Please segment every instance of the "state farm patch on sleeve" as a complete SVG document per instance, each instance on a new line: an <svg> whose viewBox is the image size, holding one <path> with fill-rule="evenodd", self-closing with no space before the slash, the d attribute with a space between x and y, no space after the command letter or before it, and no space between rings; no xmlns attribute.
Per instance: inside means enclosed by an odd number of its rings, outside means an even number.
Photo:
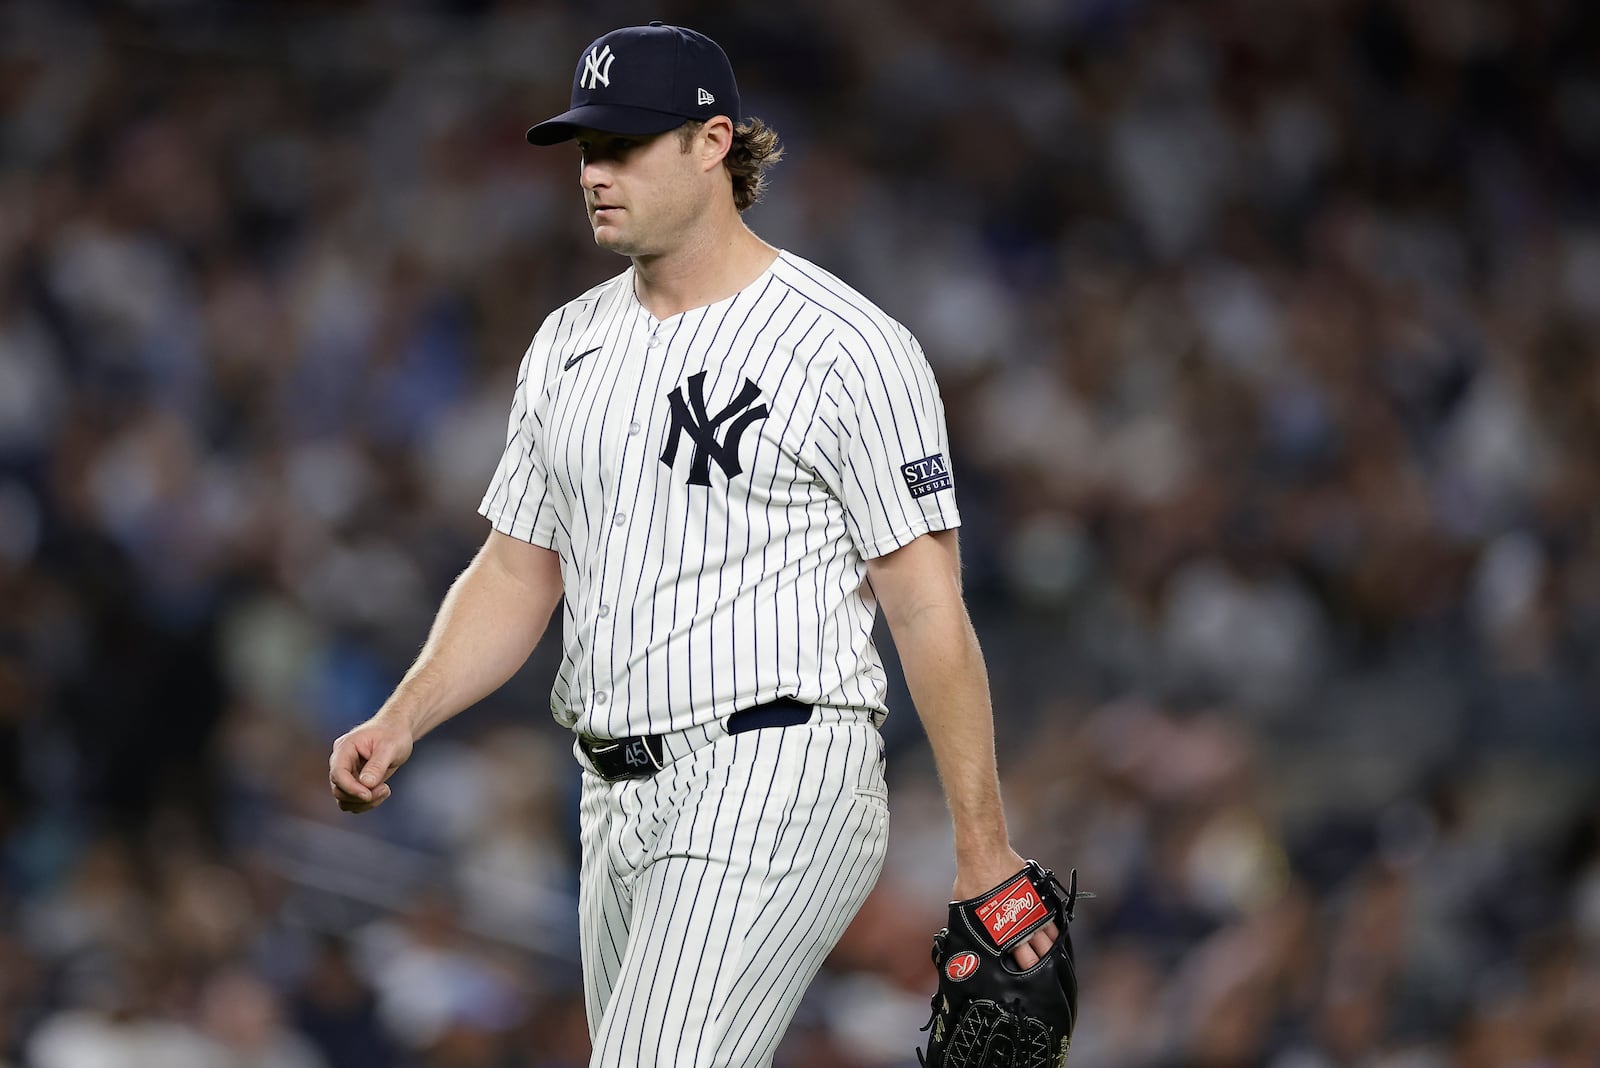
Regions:
<svg viewBox="0 0 1600 1068"><path fill-rule="evenodd" d="M901 469L913 497L917 498L943 490L951 488L953 484L948 463L942 454L935 454L902 465Z"/></svg>
<svg viewBox="0 0 1600 1068"><path fill-rule="evenodd" d="M975 908L975 913L997 945L1003 945L1007 940L1030 924L1048 915L1048 911L1026 874L1022 874Z"/></svg>

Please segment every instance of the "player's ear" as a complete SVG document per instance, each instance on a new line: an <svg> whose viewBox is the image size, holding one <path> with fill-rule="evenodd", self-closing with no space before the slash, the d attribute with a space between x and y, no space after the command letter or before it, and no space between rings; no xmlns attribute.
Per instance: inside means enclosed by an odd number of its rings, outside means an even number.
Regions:
<svg viewBox="0 0 1600 1068"><path fill-rule="evenodd" d="M734 136L733 125L728 117L719 115L707 120L700 128L698 142L700 163L703 169L709 170L720 165L731 149Z"/></svg>

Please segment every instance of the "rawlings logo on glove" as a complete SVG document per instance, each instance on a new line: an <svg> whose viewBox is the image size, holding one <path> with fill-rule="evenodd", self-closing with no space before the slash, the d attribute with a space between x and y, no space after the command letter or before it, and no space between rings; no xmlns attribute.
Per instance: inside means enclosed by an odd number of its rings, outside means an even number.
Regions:
<svg viewBox="0 0 1600 1068"><path fill-rule="evenodd" d="M979 959L976 954L969 951L953 955L945 966L945 974L952 980L958 982L967 978L975 972L979 963Z"/></svg>
<svg viewBox="0 0 1600 1068"><path fill-rule="evenodd" d="M1049 915L1043 903L1035 893L1026 872L989 897L975 912L997 943L1005 941L1018 924L1028 924Z"/></svg>
<svg viewBox="0 0 1600 1068"><path fill-rule="evenodd" d="M1075 869L1065 889L1051 872L1030 860L1024 869L995 888L970 900L950 903L950 925L934 937L933 960L939 975L939 989L933 994L929 1049L917 1051L919 1062L928 1068L1063 1068L1077 1016L1077 983L1068 926L1079 896ZM1061 934L1034 967L1024 970L1016 966L1011 952L1037 930L1054 919Z"/></svg>

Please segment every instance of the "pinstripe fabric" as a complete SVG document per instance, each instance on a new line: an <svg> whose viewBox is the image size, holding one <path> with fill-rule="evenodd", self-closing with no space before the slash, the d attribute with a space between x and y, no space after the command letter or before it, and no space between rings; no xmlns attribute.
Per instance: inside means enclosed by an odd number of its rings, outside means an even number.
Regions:
<svg viewBox="0 0 1600 1068"><path fill-rule="evenodd" d="M884 859L888 819L878 724L886 713L884 671L870 637L876 606L866 582L866 561L960 520L944 471L919 485L909 470L948 453L942 402L926 360L911 334L834 276L785 252L759 279L729 299L658 321L635 299L631 270L581 296L545 320L522 362L504 452L480 509L497 530L558 552L564 589L563 656L551 700L556 720L590 736L669 734L667 766L648 779L607 784L585 769L581 807L580 940L595 1065L747 1066L768 1064L809 982L876 881ZM818 706L807 725L727 736L721 722L731 713L781 696Z"/></svg>
<svg viewBox="0 0 1600 1068"><path fill-rule="evenodd" d="M594 1045L592 1064L726 1068L767 1065L807 986L874 884L885 858L888 816L882 772L882 742L876 728L865 720L750 732L714 741L648 779L609 784L585 772L582 802L583 850L580 919L586 1001Z"/></svg>
<svg viewBox="0 0 1600 1068"><path fill-rule="evenodd" d="M869 637L876 606L864 582L867 562L927 532L959 525L953 488L914 496L901 465L948 453L942 402L926 360L912 334L838 279L801 258L783 252L769 271L735 297L658 322L634 298L632 269L570 302L546 319L522 361L505 450L480 509L497 530L559 552L564 586L563 658L552 695L553 714L565 725L602 738L680 730L780 696L885 715L885 672ZM702 372L705 407L712 414L733 403L748 379L769 411L738 439L736 476L711 462L708 486L689 483L695 443L682 434L673 464L663 462L673 427L671 396ZM732 417L715 432L723 445Z"/></svg>

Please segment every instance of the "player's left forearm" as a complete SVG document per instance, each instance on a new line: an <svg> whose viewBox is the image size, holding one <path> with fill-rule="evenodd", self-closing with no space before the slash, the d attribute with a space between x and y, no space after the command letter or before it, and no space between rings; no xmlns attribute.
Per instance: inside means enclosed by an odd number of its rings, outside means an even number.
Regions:
<svg viewBox="0 0 1600 1068"><path fill-rule="evenodd" d="M869 581L891 630L915 705L929 738L954 825L958 884L976 894L1022 865L1010 846L1000 797L988 679L982 655L962 598L958 533L952 529L925 534L867 564Z"/></svg>
<svg viewBox="0 0 1600 1068"><path fill-rule="evenodd" d="M985 867L990 859L1009 853L1009 840L1000 796L988 680L982 653L958 590L953 589L918 606L916 613L897 619L890 616L890 626L909 688L930 743L952 817L958 867Z"/></svg>

